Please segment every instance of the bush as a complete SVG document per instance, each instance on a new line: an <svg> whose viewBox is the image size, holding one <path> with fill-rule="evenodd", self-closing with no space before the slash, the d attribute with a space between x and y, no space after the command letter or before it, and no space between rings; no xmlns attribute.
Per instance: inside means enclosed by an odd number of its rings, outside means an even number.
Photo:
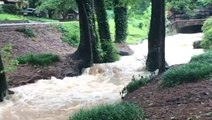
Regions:
<svg viewBox="0 0 212 120"><path fill-rule="evenodd" d="M114 104L108 105L102 105L95 107L91 109L82 109L78 112L73 115L69 120L144 120L144 113L139 107L135 105L130 103L123 102L121 103Z"/></svg>
<svg viewBox="0 0 212 120"><path fill-rule="evenodd" d="M193 58L193 62L189 63L184 65L177 68L172 68L165 72L161 83L162 87L172 87L176 85L183 84L181 83L196 82L198 80L200 80L211 76L212 74L212 64L209 64L198 62L194 62L195 60L198 61L198 60L196 57L194 60Z"/></svg>
<svg viewBox="0 0 212 120"><path fill-rule="evenodd" d="M17 59L19 62L19 64L27 64L38 65L43 66L51 64L51 63L59 61L59 57L60 56L49 53L46 53L44 54L29 54L21 56L20 55Z"/></svg>
<svg viewBox="0 0 212 120"><path fill-rule="evenodd" d="M210 26L211 28L204 32L204 37L202 43L201 41L201 45L203 48L210 49L212 48L212 26Z"/></svg>
<svg viewBox="0 0 212 120"><path fill-rule="evenodd" d="M208 18L204 23L202 28L203 32L205 32L209 30L211 27L212 29L212 17L210 18Z"/></svg>
<svg viewBox="0 0 212 120"><path fill-rule="evenodd" d="M127 92L129 93L134 91L143 86L147 84L150 80L149 78L144 78L142 77L138 80L133 79L126 87Z"/></svg>
<svg viewBox="0 0 212 120"><path fill-rule="evenodd" d="M17 29L16 31L24 33L27 37L35 37L36 35L35 31L31 29L25 28L21 29Z"/></svg>
<svg viewBox="0 0 212 120"><path fill-rule="evenodd" d="M18 10L19 11L17 7L15 6L17 5L9 4L3 4L2 6L1 4L3 12L13 14L17 14Z"/></svg>

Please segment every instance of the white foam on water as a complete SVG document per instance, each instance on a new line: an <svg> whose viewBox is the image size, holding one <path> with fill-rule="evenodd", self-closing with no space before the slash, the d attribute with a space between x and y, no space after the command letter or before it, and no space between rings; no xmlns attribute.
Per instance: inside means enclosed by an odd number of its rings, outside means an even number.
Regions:
<svg viewBox="0 0 212 120"><path fill-rule="evenodd" d="M134 55L122 57L121 60L113 63L97 64L90 68L86 69L82 75L77 77L67 77L62 80L52 77L51 80L40 80L35 83L13 88L11 90L15 91L15 95L9 96L9 100L6 100L2 103L0 103L0 120L67 120L71 114L83 107L90 107L98 104L115 102L120 100L120 96L119 93L125 85L130 82L133 75L146 74L149 72L144 71L145 59L147 55L147 40L142 43L137 45L130 45L131 49L135 52ZM203 52L201 49L197 50L193 50L192 45L193 41L201 39L202 35L201 33L197 34L179 34L172 36L166 37L166 60L169 65L185 63L189 61L192 55L199 54Z"/></svg>

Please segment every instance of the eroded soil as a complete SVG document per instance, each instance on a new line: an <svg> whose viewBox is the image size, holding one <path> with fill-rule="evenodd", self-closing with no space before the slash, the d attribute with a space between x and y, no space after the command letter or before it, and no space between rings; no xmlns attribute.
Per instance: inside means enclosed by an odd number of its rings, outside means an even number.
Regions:
<svg viewBox="0 0 212 120"><path fill-rule="evenodd" d="M162 89L159 85L160 80L154 80L146 86L142 87L139 89L129 94L123 99L137 104L142 108L143 108L145 112L148 119L151 120L212 120L212 81L210 80L204 81L200 81L196 83L190 83L181 85L171 88Z"/></svg>
<svg viewBox="0 0 212 120"><path fill-rule="evenodd" d="M18 65L17 69L16 71L7 73L7 75L9 82L9 86L12 87L23 85L30 83L33 83L40 79L49 79L53 76L61 79L65 77L66 76L75 76L80 74L80 70L78 66L80 61L72 60L74 59L70 56L76 51L77 48L70 46L66 43L61 40L61 36L62 34L56 28L49 26L45 26L47 27L35 28L29 28L31 29L35 32L36 36L31 38L26 36L24 33L16 31L16 29L12 30L4 30L6 31L1 30L0 35L0 48L4 47L7 43L12 43L12 53L13 59L17 57L17 56L24 55L30 53L51 53L56 54L60 56L60 61L44 67L29 65ZM132 50L126 45L124 44L116 44L121 55L129 55L133 54Z"/></svg>
<svg viewBox="0 0 212 120"><path fill-rule="evenodd" d="M28 37L23 33L13 30L6 31L0 32L0 48L4 47L7 43L12 43L12 54L15 59L17 56L24 55L30 53L51 53L56 54L60 56L60 61L52 64L49 66L42 67L29 65L19 65L16 71L7 74L8 80L9 78L9 83L10 87L12 87L22 85L29 83L32 83L39 79L47 79L53 76L58 77L56 78L61 78L65 77L66 72L74 70L76 65L69 56L77 49L75 48L70 46L66 43L64 42L60 39L61 35L61 34L57 29L50 27L46 26L46 27L38 29L33 28L31 29L35 31L36 37L31 37L33 38Z"/></svg>

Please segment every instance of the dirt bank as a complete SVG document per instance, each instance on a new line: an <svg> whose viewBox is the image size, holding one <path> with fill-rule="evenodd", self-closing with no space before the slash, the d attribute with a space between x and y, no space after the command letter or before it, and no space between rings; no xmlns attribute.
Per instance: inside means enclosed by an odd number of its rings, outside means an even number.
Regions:
<svg viewBox="0 0 212 120"><path fill-rule="evenodd" d="M155 80L147 85L127 95L124 99L125 100L138 104L143 108L145 112L148 119L151 120L212 120L212 81L202 81L195 83L190 83L177 86L172 88L164 89L160 88L159 84L159 80Z"/></svg>
<svg viewBox="0 0 212 120"><path fill-rule="evenodd" d="M63 78L66 76L75 76L80 74L80 70L78 68L78 61L75 61L70 57L72 53L74 53L76 49L75 47L70 46L66 43L61 40L61 33L55 28L50 26L44 25L46 26L39 27L35 27L29 28L35 32L36 36L37 37L27 37L24 33L20 32L19 33L16 29L6 30L1 30L0 33L0 48L4 47L7 43L12 43L12 54L13 58L16 58L17 56L24 55L28 53L51 53L56 54L60 56L60 61L52 64L49 66L44 67L28 65L18 65L17 70L13 72L8 73L7 75L9 82L9 86L11 87L23 85L30 83L32 83L40 79L49 79L53 76L57 78ZM133 53L131 49L129 49L129 47L124 44L117 44L118 49L120 54L123 55L130 55Z"/></svg>

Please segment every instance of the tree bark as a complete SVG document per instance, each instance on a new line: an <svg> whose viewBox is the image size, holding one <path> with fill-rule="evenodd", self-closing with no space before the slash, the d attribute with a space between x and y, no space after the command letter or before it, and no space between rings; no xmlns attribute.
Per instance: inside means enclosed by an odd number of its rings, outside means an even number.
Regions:
<svg viewBox="0 0 212 120"><path fill-rule="evenodd" d="M104 57L104 61L102 62L113 62L117 60L118 60L118 55L117 51L113 45L110 34L109 25L107 17L107 15L105 7L105 1L103 0L94 0L95 7L95 11L97 16L98 28L99 35L101 43L101 47L104 53L105 53Z"/></svg>
<svg viewBox="0 0 212 120"><path fill-rule="evenodd" d="M95 14L94 4L94 0L92 0L91 3L92 13L91 17L92 17L91 25L92 24L91 28L92 26L91 31L92 43L93 57L94 63L99 63L103 62L103 59L101 53L102 55L102 50L100 45L100 41L98 37L98 35L96 29L96 24L95 24L96 22L94 12Z"/></svg>
<svg viewBox="0 0 212 120"><path fill-rule="evenodd" d="M97 17L98 25L98 29L100 37L100 40L104 42L105 40L110 41L111 41L110 31L109 30L109 26L107 18L107 14L106 12L104 0L94 0L95 6L95 10Z"/></svg>
<svg viewBox="0 0 212 120"><path fill-rule="evenodd" d="M160 33L158 34L160 34L159 43L159 74L163 73L164 71L165 73L165 63L166 65L165 58L165 0L159 0L160 2L160 10L159 8L160 14L160 29L159 27L160 31L159 29Z"/></svg>
<svg viewBox="0 0 212 120"><path fill-rule="evenodd" d="M80 66L80 68L85 67L89 67L93 65L93 56L92 45L91 32L90 28L91 26L90 22L89 22L91 18L89 16L91 11L91 7L90 4L87 3L91 1L89 0L76 0L78 7L79 11L79 15L80 33L80 43L78 48L76 52L75 53L77 57L77 58L82 60L82 62Z"/></svg>
<svg viewBox="0 0 212 120"><path fill-rule="evenodd" d="M0 102L4 100L2 99L6 96L8 87L7 88L7 83L6 79L5 72L3 72L4 68L3 63L1 57L1 53L0 56Z"/></svg>
<svg viewBox="0 0 212 120"><path fill-rule="evenodd" d="M165 11L164 4L165 4L164 0L152 0L152 12L151 16L150 29L148 37L148 54L146 64L147 70L152 71L154 71L159 68L160 73L164 71L165 69Z"/></svg>
<svg viewBox="0 0 212 120"><path fill-rule="evenodd" d="M127 35L128 22L126 21L128 20L127 17L128 19L127 14L127 7L126 3L122 3L121 0L113 0L114 7L114 11L115 19L114 17L115 25L115 42L120 43L122 43L126 41Z"/></svg>

